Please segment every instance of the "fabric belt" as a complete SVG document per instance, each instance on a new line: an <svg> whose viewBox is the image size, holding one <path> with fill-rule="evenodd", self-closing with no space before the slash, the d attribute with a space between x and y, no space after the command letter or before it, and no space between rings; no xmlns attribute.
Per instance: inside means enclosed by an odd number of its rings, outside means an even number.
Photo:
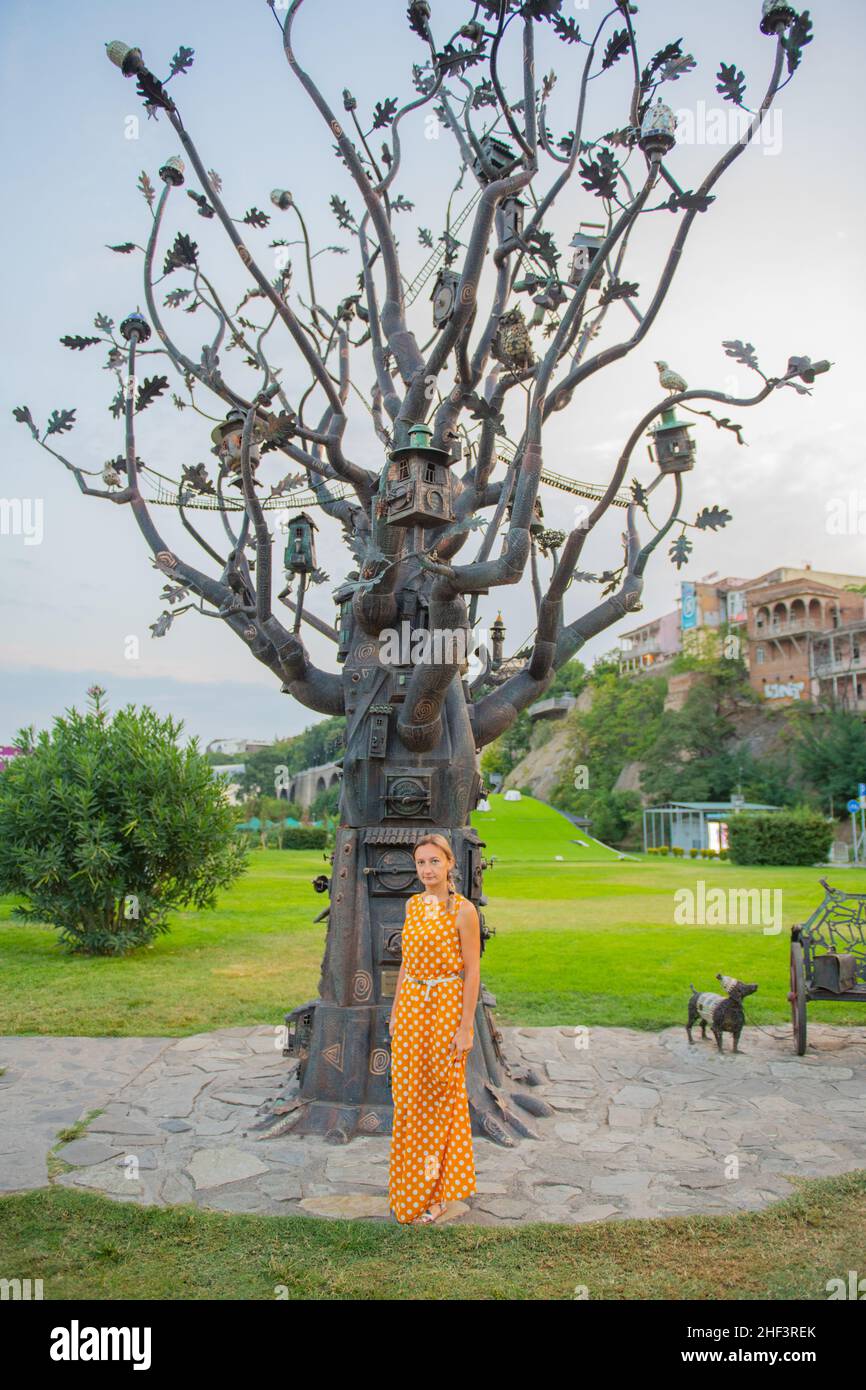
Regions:
<svg viewBox="0 0 866 1390"><path fill-rule="evenodd" d="M433 985L452 979L461 979L460 974L451 974L446 976L423 979L425 978L408 977L412 982L427 986L424 997L425 1002L429 1001L430 990Z"/></svg>

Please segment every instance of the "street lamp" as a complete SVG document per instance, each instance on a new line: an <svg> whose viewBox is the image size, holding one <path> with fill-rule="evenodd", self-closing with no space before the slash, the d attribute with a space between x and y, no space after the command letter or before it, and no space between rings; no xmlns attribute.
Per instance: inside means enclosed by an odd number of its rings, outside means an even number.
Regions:
<svg viewBox="0 0 866 1390"><path fill-rule="evenodd" d="M119 331L124 340L128 342L135 338L137 343L144 343L151 337L151 329L147 321L142 314L136 311L127 316L121 323Z"/></svg>
<svg viewBox="0 0 866 1390"><path fill-rule="evenodd" d="M782 32L792 24L796 18L796 11L784 0L763 0L760 28L762 33L769 36Z"/></svg>
<svg viewBox="0 0 866 1390"><path fill-rule="evenodd" d="M673 148L676 142L675 132L676 118L671 108L659 100L648 108L643 118L638 143L643 152L651 159L659 159Z"/></svg>
<svg viewBox="0 0 866 1390"><path fill-rule="evenodd" d="M178 156L170 156L159 170L159 175L165 183L174 186L179 186L183 184L185 167L184 161Z"/></svg>

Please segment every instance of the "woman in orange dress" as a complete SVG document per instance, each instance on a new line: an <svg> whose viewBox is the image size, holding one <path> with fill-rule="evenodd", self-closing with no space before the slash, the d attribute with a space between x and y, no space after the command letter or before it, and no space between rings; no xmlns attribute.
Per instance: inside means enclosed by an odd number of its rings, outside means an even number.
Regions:
<svg viewBox="0 0 866 1390"><path fill-rule="evenodd" d="M393 1120L389 1176L389 1202L398 1222L428 1224L441 1216L450 1202L477 1192L464 1063L474 1039L473 1021L480 980L480 923L475 906L453 890L454 855L444 835L431 833L419 838L414 851L417 872L425 891L408 899L402 939L402 958L390 1020Z"/></svg>

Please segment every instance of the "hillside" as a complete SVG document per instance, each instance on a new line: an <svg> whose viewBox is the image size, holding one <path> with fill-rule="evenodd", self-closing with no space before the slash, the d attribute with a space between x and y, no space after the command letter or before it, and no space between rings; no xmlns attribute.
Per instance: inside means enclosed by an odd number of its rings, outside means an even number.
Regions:
<svg viewBox="0 0 866 1390"><path fill-rule="evenodd" d="M623 858L620 853L595 841L571 823L567 817L541 801L525 796L515 802L505 800L504 795L493 793L488 798L490 812L474 811L471 817L472 824L486 844L485 858L493 857L504 863L512 862L569 863L611 862Z"/></svg>
<svg viewBox="0 0 866 1390"><path fill-rule="evenodd" d="M570 740L573 714L556 722L539 721L532 733L533 747L503 780L501 790L528 788L534 796L547 800L560 776ZM764 706L745 706L730 717L735 733L733 748L748 750L754 758L761 759L783 754L789 734L789 724L784 709ZM636 790L646 805L648 799L640 787L639 774L642 763L626 761L615 784L615 790ZM588 708L592 702L592 688L588 687L581 695L579 708Z"/></svg>

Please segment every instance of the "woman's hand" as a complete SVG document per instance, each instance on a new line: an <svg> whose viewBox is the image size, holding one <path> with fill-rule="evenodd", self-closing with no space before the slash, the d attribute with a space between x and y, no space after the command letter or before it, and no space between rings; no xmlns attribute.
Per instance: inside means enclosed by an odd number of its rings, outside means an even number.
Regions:
<svg viewBox="0 0 866 1390"><path fill-rule="evenodd" d="M473 1045L474 1035L473 1029L468 1025L461 1024L454 1035L449 1049L452 1054L452 1061L459 1061L464 1055L470 1051Z"/></svg>
<svg viewBox="0 0 866 1390"><path fill-rule="evenodd" d="M389 1033L392 1037L393 1035L396 1023L396 1014L394 1010L392 1010L389 1020Z"/></svg>

